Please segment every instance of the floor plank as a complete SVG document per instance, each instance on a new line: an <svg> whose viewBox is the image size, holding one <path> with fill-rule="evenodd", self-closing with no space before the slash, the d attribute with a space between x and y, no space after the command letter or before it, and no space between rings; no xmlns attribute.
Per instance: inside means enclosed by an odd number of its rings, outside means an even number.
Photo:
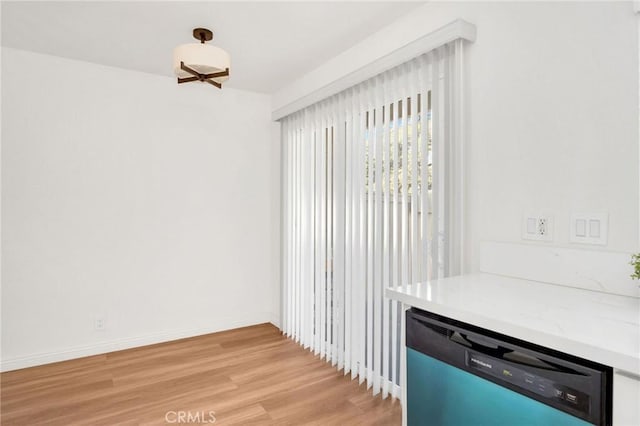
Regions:
<svg viewBox="0 0 640 426"><path fill-rule="evenodd" d="M1 396L0 417L1 425L160 425L169 424L210 425L213 415L216 425L401 425L401 410L399 402L375 397L365 388L284 336L271 323L254 326L26 369L2 373L0 377ZM191 417L177 423L179 412L189 413Z"/></svg>

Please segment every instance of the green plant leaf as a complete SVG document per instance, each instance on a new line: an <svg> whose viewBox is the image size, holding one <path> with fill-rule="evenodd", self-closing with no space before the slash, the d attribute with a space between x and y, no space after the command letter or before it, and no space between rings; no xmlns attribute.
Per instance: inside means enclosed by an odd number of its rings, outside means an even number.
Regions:
<svg viewBox="0 0 640 426"><path fill-rule="evenodd" d="M631 260L630 265L634 267L634 271L632 275L629 276L633 279L640 280L640 253L636 253L631 256Z"/></svg>

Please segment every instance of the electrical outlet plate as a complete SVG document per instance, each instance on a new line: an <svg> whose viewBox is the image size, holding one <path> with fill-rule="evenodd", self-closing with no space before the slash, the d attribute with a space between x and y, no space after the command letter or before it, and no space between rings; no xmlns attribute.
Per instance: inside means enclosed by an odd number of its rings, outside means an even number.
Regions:
<svg viewBox="0 0 640 426"><path fill-rule="evenodd" d="M106 320L105 316L99 315L95 317L94 326L94 327L96 331L101 331L105 330L106 326Z"/></svg>
<svg viewBox="0 0 640 426"><path fill-rule="evenodd" d="M522 229L522 238L527 240L542 241L548 242L553 241L553 231L554 225L553 216L546 214L529 213L524 215Z"/></svg>
<svg viewBox="0 0 640 426"><path fill-rule="evenodd" d="M570 228L570 242L582 244L601 245L606 245L608 236L608 213L575 213L571 215Z"/></svg>

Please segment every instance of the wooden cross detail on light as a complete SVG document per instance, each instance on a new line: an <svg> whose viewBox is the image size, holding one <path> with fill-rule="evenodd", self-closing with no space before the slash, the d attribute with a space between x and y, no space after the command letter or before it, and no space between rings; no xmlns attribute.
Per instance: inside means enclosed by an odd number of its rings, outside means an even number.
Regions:
<svg viewBox="0 0 640 426"><path fill-rule="evenodd" d="M218 72L206 74L202 74L185 65L181 60L180 65L181 69L193 75L192 77L178 78L178 84L196 81L206 82L220 89L222 88L222 84L217 82L213 80L215 78L224 77L229 75L229 68L226 68L225 71Z"/></svg>

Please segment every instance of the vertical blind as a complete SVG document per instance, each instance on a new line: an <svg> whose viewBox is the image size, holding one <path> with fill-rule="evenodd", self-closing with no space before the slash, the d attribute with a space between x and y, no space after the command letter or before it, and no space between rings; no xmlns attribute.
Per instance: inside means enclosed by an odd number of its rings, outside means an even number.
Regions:
<svg viewBox="0 0 640 426"><path fill-rule="evenodd" d="M459 258L452 240L451 228L457 214L454 210L452 193L460 183L453 160L461 154L453 142L456 133L457 63L462 42L452 42L311 106L282 119L283 175L283 256L282 331L339 369L373 388L373 394L400 396L400 345L402 308L399 303L385 298L384 289L442 277L456 271Z"/></svg>

